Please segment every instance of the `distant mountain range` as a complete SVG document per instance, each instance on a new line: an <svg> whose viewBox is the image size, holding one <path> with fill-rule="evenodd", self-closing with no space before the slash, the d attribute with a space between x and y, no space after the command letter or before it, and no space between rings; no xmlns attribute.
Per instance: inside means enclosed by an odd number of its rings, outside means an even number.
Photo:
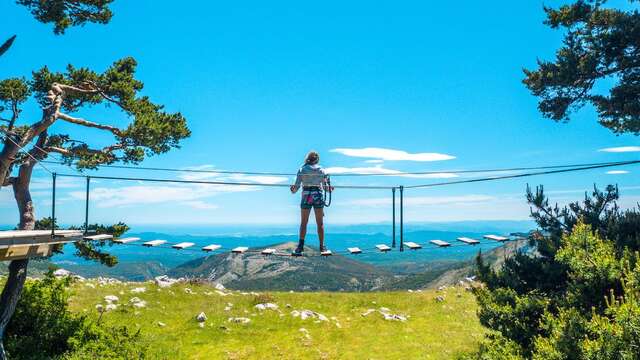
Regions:
<svg viewBox="0 0 640 360"><path fill-rule="evenodd" d="M315 289L356 291L420 287L438 280L445 273L464 268L470 264L479 250L487 254L501 244L484 240L481 245L440 248L429 244L429 240L438 239L458 244L455 239L462 236L480 238L486 233L504 234L532 229L529 222L504 221L500 222L474 222L411 224L406 227L404 240L422 244L424 248L418 251L380 253L373 247L377 244L392 244L391 224L376 224L333 227L327 235L326 243L332 250L344 252L348 247L359 247L365 251L358 255L335 255L330 258L313 257L300 259L285 257L266 258L258 254L231 255L228 250L237 246L246 246L253 249L276 245L283 250L291 250L298 237L294 234L286 234L283 228L274 227L262 228L205 227L177 229L167 232L131 232L126 235L140 237L142 241L162 239L169 243L192 242L197 245L187 250L176 250L168 247L148 248L137 245L108 245L103 250L117 256L119 263L111 268L75 257L73 246L65 245L64 254L59 254L44 262L32 263L30 274L45 272L50 263L86 277L108 276L133 281L142 281L161 275L198 277L227 283L231 287L247 289ZM219 244L224 248L213 255L204 253L198 248L210 244ZM316 235L310 235L307 241L309 253L317 243ZM395 240L399 244L399 233Z"/></svg>
<svg viewBox="0 0 640 360"><path fill-rule="evenodd" d="M272 255L267 256L256 253L249 253L241 255L236 255L228 253L215 255L190 261L169 271L169 276L176 277L202 278L212 282L221 283L228 287L236 289L267 290L286 290L309 291L319 290L332 291L366 291L379 289L395 280L394 274L387 270L339 255L321 257L316 249L309 247L305 247L305 257L296 257ZM276 249L281 253L290 253L297 246L293 241L282 244L272 245L268 247Z"/></svg>

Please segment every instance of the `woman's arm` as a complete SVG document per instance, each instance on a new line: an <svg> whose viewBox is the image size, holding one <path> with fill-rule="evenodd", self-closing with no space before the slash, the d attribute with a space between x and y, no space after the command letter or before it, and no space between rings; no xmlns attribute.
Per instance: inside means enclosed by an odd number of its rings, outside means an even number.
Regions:
<svg viewBox="0 0 640 360"><path fill-rule="evenodd" d="M290 189L292 193L296 193L300 187L300 186L302 182L302 175L301 170L303 169L299 169L297 173L295 184L290 187Z"/></svg>

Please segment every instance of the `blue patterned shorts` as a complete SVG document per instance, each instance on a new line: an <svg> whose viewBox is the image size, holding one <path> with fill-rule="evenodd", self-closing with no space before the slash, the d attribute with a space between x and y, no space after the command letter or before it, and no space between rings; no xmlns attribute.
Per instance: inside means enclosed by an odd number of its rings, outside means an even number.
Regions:
<svg viewBox="0 0 640 360"><path fill-rule="evenodd" d="M301 209L309 209L314 208L316 209L325 207L324 206L323 192L319 189L315 189L311 190L303 190L302 194L301 205Z"/></svg>

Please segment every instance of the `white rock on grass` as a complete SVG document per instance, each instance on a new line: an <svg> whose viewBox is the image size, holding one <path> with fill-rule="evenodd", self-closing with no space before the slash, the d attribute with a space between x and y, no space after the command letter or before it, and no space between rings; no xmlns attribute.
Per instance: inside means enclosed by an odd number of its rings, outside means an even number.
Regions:
<svg viewBox="0 0 640 360"><path fill-rule="evenodd" d="M171 278L166 275L162 275L162 276L155 277L154 281L156 285L160 287L161 288L169 287L178 282L182 280L180 279L175 279Z"/></svg>
<svg viewBox="0 0 640 360"><path fill-rule="evenodd" d="M131 289L130 292L136 294L141 293L145 293L146 291L146 287L136 287L138 288Z"/></svg>
<svg viewBox="0 0 640 360"><path fill-rule="evenodd" d="M119 300L118 296L114 295L108 295L104 297L105 302L109 303L118 302Z"/></svg>
<svg viewBox="0 0 640 360"><path fill-rule="evenodd" d="M392 311L388 308L384 307L380 307L379 310L382 313L389 313Z"/></svg>
<svg viewBox="0 0 640 360"><path fill-rule="evenodd" d="M117 309L117 305L115 304L107 304L105 308L105 311L109 311Z"/></svg>
<svg viewBox="0 0 640 360"><path fill-rule="evenodd" d="M266 310L278 310L278 305L277 305L273 303L261 303L261 304L254 305L256 309L261 311Z"/></svg>
<svg viewBox="0 0 640 360"><path fill-rule="evenodd" d="M91 283L85 283L85 286L90 288L94 288L94 289L96 288L95 284Z"/></svg>
<svg viewBox="0 0 640 360"><path fill-rule="evenodd" d="M308 318L314 318L315 316L314 312L309 310L303 310L300 312L300 316L302 320L306 320Z"/></svg>
<svg viewBox="0 0 640 360"><path fill-rule="evenodd" d="M196 316L196 320L199 322L203 322L207 320L207 317L205 313L203 312L202 312Z"/></svg>
<svg viewBox="0 0 640 360"><path fill-rule="evenodd" d="M147 304L146 301L142 300L137 297L135 297L129 300L129 301L132 305L133 306L137 308L142 308L146 307Z"/></svg>
<svg viewBox="0 0 640 360"><path fill-rule="evenodd" d="M217 290L223 291L227 289L221 284L219 283L215 283L217 284L213 287Z"/></svg>
<svg viewBox="0 0 640 360"><path fill-rule="evenodd" d="M390 321L399 321L404 322L408 319L404 316L395 314L391 314L383 313L383 316L385 320Z"/></svg>
<svg viewBox="0 0 640 360"><path fill-rule="evenodd" d="M166 325L165 323L158 321L157 324L159 327L165 327Z"/></svg>
<svg viewBox="0 0 640 360"><path fill-rule="evenodd" d="M59 269L58 269L53 272L53 275L58 278L62 277L66 277L71 275L71 272L65 269L61 269L63 268Z"/></svg>
<svg viewBox="0 0 640 360"><path fill-rule="evenodd" d="M368 309L368 310L361 314L364 318L365 317L376 311L375 309Z"/></svg>
<svg viewBox="0 0 640 360"><path fill-rule="evenodd" d="M230 317L229 319L228 317L228 322L238 323L245 324L249 323L251 320L251 319L244 317Z"/></svg>
<svg viewBox="0 0 640 360"><path fill-rule="evenodd" d="M312 319L317 319L318 322L326 321L330 320L324 315L310 310L303 310L299 311L295 310L291 312L291 315L295 317L300 316L301 320Z"/></svg>
<svg viewBox="0 0 640 360"><path fill-rule="evenodd" d="M443 302L445 301L445 297L443 296L438 296L435 298L436 302Z"/></svg>

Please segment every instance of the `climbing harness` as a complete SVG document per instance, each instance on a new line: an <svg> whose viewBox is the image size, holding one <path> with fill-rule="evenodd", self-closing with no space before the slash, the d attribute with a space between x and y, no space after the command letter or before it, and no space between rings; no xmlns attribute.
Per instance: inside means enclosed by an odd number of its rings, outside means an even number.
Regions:
<svg viewBox="0 0 640 360"><path fill-rule="evenodd" d="M330 178L327 174L326 180L326 184L323 188L323 203L324 207L328 207L331 205L332 197L332 191Z"/></svg>

